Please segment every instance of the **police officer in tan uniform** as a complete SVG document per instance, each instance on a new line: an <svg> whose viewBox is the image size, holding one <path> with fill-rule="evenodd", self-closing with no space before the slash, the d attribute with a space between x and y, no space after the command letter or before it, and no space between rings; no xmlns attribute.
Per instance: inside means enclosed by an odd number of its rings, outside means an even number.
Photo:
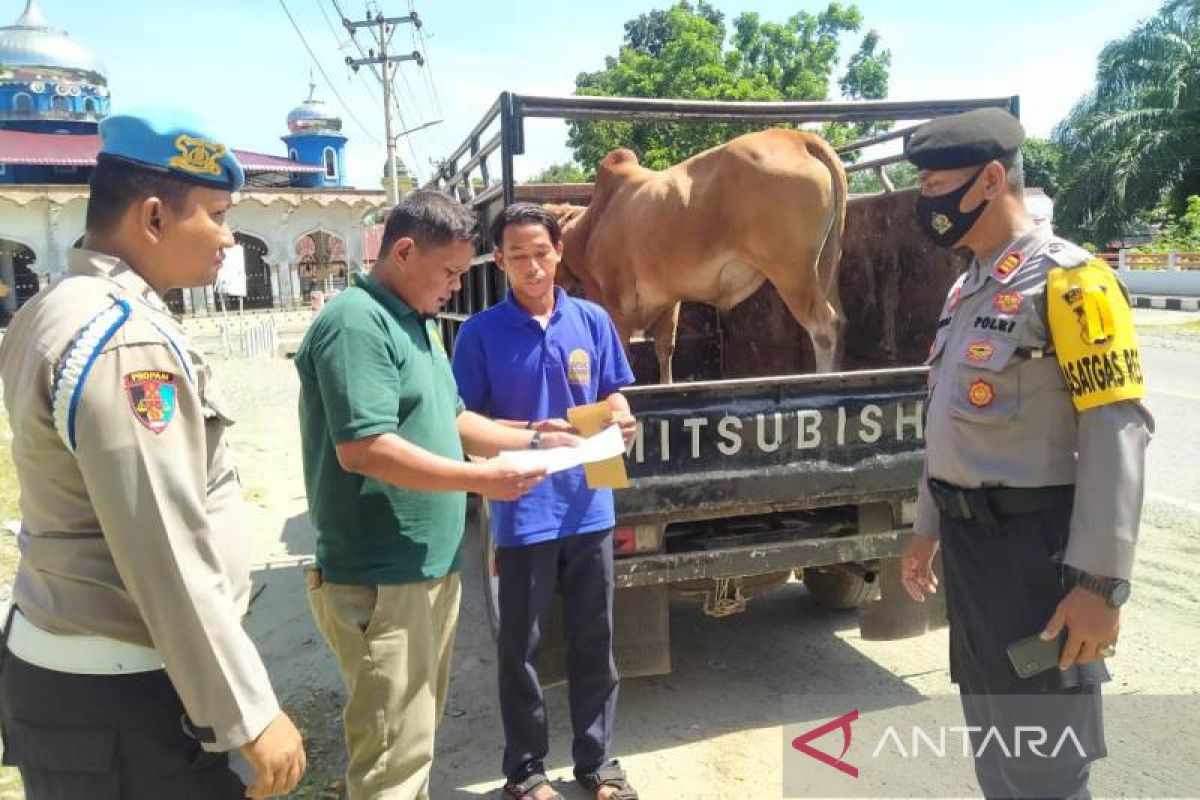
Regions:
<svg viewBox="0 0 1200 800"><path fill-rule="evenodd" d="M952 680L959 685L967 722L976 728L976 774L986 797L1088 797L1088 763L1106 754L1100 712L1099 684L1109 679L1103 659L1115 654L1121 605L1128 597L1143 493L1144 455L1154 423L1142 404L1143 379L1128 301L1111 268L1032 220L1025 208L1019 150L1025 132L1013 116L997 108L933 120L914 132L905 151L919 171L918 225L940 246L968 248L975 257L948 294L931 349L925 475L920 485L914 534L903 557L903 580L917 601L938 588L931 562L940 545L944 558ZM1050 759L1007 757L1000 747L980 748L982 738L995 726L1009 743L1019 725L1046 727L1053 745L1068 725L1080 742Z"/></svg>
<svg viewBox="0 0 1200 800"><path fill-rule="evenodd" d="M5 763L18 765L30 800L270 797L291 791L306 769L301 737L277 702L262 661L240 623L249 598L248 532L239 481L224 434L232 421L206 365L160 298L167 289L212 284L232 236L224 219L244 175L232 153L189 118L174 111L109 117L100 124L101 149L91 182L85 248L69 251L67 278L40 293L16 314L0 349L0 377L14 435L13 452L21 487L21 554L0 674Z"/></svg>

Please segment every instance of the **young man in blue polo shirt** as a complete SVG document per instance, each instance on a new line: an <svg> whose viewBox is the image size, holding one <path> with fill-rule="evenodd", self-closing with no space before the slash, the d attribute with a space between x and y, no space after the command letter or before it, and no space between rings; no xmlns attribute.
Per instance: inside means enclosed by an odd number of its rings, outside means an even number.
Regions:
<svg viewBox="0 0 1200 800"><path fill-rule="evenodd" d="M545 776L543 762L548 750L546 711L536 668L539 641L556 585L562 596L568 652L569 701L574 732L573 753L576 779L601 800L634 800L638 797L610 752L619 680L612 651L614 506L611 490L590 490L581 467L553 475L516 502L491 502L492 533L497 546L500 619L498 651L500 702L506 742L503 760L506 798L518 800L562 800ZM455 346L453 369L465 407L507 425L546 432L568 430L567 410L574 406L606 401L628 442L636 427L621 389L634 379L616 329L602 307L569 296L554 284L563 246L557 219L539 206L520 202L505 209L491 226L496 261L511 287L505 301L470 318L461 329Z"/></svg>

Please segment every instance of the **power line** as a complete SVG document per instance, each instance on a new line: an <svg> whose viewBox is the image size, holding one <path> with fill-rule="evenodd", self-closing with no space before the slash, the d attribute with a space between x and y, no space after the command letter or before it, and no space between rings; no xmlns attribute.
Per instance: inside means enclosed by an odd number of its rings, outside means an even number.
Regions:
<svg viewBox="0 0 1200 800"><path fill-rule="evenodd" d="M374 54L366 52L357 38L357 28L348 25L350 21L338 0L330 0L339 17L350 33L350 38L361 58L370 68L374 76L382 87L385 83L384 78L373 58ZM398 102L393 98L391 105L400 121L402 128L408 127ZM415 170L420 159L413 143L406 139L406 145L414 161L413 168ZM384 102L393 92L389 91L391 87L384 87ZM372 31L373 35L382 50L384 45L379 36ZM368 18L373 15L368 3L364 4ZM378 7L374 10L376 16L382 15ZM386 166L389 171L394 170L394 164ZM397 68L401 75L403 80L403 72ZM418 177L415 171L413 177ZM362 73L358 73L360 78ZM405 78L405 86L407 82Z"/></svg>
<svg viewBox="0 0 1200 800"><path fill-rule="evenodd" d="M322 76L333 95L346 113L371 140L377 144L381 143L359 119L353 112L337 90L315 54L286 4L285 0L279 0L280 5L317 69Z"/></svg>
<svg viewBox="0 0 1200 800"><path fill-rule="evenodd" d="M427 88L433 101L436 114L440 117L444 116L440 100L433 77L428 53L427 38L422 27L418 27L411 31L415 48L419 39L420 50L424 58L424 64L423 68ZM413 0L408 0L410 12L415 13L413 6Z"/></svg>

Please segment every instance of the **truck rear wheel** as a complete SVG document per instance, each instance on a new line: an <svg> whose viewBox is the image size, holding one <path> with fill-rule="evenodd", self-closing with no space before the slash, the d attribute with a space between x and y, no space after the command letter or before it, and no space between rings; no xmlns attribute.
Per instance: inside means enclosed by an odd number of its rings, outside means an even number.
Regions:
<svg viewBox="0 0 1200 800"><path fill-rule="evenodd" d="M869 580L864 576L838 566L833 566L804 568L799 576L810 594L819 605L833 610L847 610L857 608L872 599L878 591L878 587L873 580Z"/></svg>

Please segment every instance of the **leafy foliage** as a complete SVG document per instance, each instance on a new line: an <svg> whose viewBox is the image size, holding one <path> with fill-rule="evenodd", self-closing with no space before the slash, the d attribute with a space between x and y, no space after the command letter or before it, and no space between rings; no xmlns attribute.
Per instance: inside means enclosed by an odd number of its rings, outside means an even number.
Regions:
<svg viewBox="0 0 1200 800"><path fill-rule="evenodd" d="M1200 192L1200 0L1167 0L1156 16L1140 24L1130 35L1107 45L1099 56L1094 92L1080 100L1054 134L1062 146L1061 189L1056 200L1056 218L1062 225L1102 242L1123 236L1133 218L1165 202L1171 213L1183 214L1188 197Z"/></svg>
<svg viewBox="0 0 1200 800"><path fill-rule="evenodd" d="M586 172L575 163L561 163L559 164L552 164L530 178L526 183L539 183L558 184L581 183L588 182L588 177Z"/></svg>
<svg viewBox="0 0 1200 800"><path fill-rule="evenodd" d="M683 0L668 8L645 13L626 23L624 43L617 56L606 57L604 70L577 75L576 94L585 95L748 101L816 101L828 99L834 77L843 97L850 99L877 99L887 96L891 57L875 31L866 32L842 73L836 76L842 39L861 30L864 18L856 6L832 2L818 14L800 11L782 23L766 21L756 12L743 12L727 27L724 14L704 0L696 4ZM576 160L591 172L603 156L618 146L634 150L644 165L659 170L760 126L750 124L583 121L570 123L568 142ZM821 131L835 146L886 127L877 123L857 125L825 125Z"/></svg>
<svg viewBox="0 0 1200 800"><path fill-rule="evenodd" d="M1021 148L1025 182L1026 186L1042 188L1048 197L1054 198L1059 189L1059 176L1062 157L1062 148L1053 141L1031 137L1026 140Z"/></svg>

